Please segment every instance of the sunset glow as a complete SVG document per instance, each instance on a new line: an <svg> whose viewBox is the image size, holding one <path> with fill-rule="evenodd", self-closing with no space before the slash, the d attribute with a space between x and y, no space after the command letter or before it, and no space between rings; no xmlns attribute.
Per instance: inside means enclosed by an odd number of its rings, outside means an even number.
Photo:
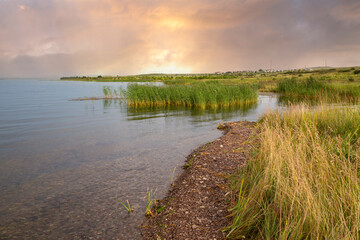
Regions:
<svg viewBox="0 0 360 240"><path fill-rule="evenodd" d="M279 69L300 68L305 66L321 66L326 61L329 66L349 66L360 65L360 3L356 0L321 0L317 1L303 0L247 1L223 0L178 1L108 0L104 1L88 0L67 1L57 0L40 1L30 0L3 0L0 6L0 23L2 27L0 42L0 76L54 76L92 74L106 68L106 74L135 74L145 72L210 72L234 70L247 70L272 67Z"/></svg>
<svg viewBox="0 0 360 240"><path fill-rule="evenodd" d="M26 9L25 5L18 5L18 8L22 11Z"/></svg>
<svg viewBox="0 0 360 240"><path fill-rule="evenodd" d="M184 27L185 23L182 20L178 19L165 19L162 21L162 25L164 25L166 27L171 28L169 29L174 30Z"/></svg>

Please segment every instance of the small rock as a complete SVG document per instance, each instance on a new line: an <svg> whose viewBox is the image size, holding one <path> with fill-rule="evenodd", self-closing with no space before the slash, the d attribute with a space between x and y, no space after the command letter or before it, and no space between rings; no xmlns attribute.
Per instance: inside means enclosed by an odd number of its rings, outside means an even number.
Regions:
<svg viewBox="0 0 360 240"><path fill-rule="evenodd" d="M220 145L221 148L223 148L223 145Z"/></svg>

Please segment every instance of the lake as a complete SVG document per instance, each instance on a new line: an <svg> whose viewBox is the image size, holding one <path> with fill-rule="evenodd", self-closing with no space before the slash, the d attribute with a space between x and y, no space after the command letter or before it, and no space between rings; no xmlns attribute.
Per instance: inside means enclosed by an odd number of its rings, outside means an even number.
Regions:
<svg viewBox="0 0 360 240"><path fill-rule="evenodd" d="M220 121L258 120L265 111L279 107L277 95L259 95L259 103L247 109L217 110L201 110L174 108L162 109L132 109L122 102L114 100L68 101L75 98L101 96L103 86L126 87L128 83L111 83L43 80L37 79L8 80L3 78L0 82L0 239L140 239L139 227L144 218L147 188L156 190L156 198L164 197L169 187L172 173L176 167L175 175L179 175L186 157L194 149L201 145L214 140L223 134L215 128ZM124 201L129 200L135 211L129 215L117 199Z"/></svg>

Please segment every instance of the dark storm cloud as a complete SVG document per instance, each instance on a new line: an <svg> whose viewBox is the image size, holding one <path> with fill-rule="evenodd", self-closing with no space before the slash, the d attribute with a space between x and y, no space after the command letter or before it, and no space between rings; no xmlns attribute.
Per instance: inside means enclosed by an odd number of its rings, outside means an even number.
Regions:
<svg viewBox="0 0 360 240"><path fill-rule="evenodd" d="M356 0L316 0L200 0L196 1L180 0L169 1L161 0L150 1L144 0L105 0L101 1L89 0L0 0L0 76L50 76L96 74L131 74L145 72L206 72L266 68L270 67L270 62L274 68L290 68L323 65L325 60L332 66L360 65L360 2Z"/></svg>

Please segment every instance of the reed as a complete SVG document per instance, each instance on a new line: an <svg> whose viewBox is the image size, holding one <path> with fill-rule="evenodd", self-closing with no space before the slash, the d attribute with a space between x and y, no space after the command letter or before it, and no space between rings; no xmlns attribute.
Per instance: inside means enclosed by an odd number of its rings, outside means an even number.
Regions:
<svg viewBox="0 0 360 240"><path fill-rule="evenodd" d="M173 179L174 181L176 166L173 170L170 180L171 184L171 186L174 186L174 182Z"/></svg>
<svg viewBox="0 0 360 240"><path fill-rule="evenodd" d="M325 106L310 111L306 106L290 107L289 111L281 114L277 112L266 114L259 124L259 141L253 158L249 160L247 167L240 170L234 177L233 189L238 195L237 202L232 210L233 222L227 229L229 238L264 239L359 239L360 225L360 110L355 108L332 108Z"/></svg>
<svg viewBox="0 0 360 240"><path fill-rule="evenodd" d="M163 106L183 106L188 107L209 108L228 107L238 105L254 104L257 100L257 94L256 89L250 86L243 85L231 86L216 84L199 83L199 84L190 85L166 86L157 86L130 84L127 89L122 92L122 93L127 100L129 105L136 107Z"/></svg>
<svg viewBox="0 0 360 240"><path fill-rule="evenodd" d="M288 79L283 80L278 83L278 91L281 93L294 95L313 96L314 96L320 92L318 91L325 91L329 90L329 87L323 82L316 79L312 77L307 78L309 79L303 80L298 80L294 78Z"/></svg>
<svg viewBox="0 0 360 240"><path fill-rule="evenodd" d="M126 200L126 204L119 199L118 200L122 205L128 212L129 213L133 212L134 210L132 206L130 204L128 200Z"/></svg>
<svg viewBox="0 0 360 240"><path fill-rule="evenodd" d="M285 79L277 83L277 91L281 93L282 97L294 103L309 100L309 102L319 103L320 102L342 102L355 103L359 102L360 98L360 85L344 84L331 84L313 77L310 77L304 80L300 80L293 78L289 79Z"/></svg>
<svg viewBox="0 0 360 240"><path fill-rule="evenodd" d="M152 206L157 203L158 200L154 198L155 192L156 194L156 188L155 190L147 188L146 199L147 199L146 204L145 216L149 217L153 217L154 215L152 211Z"/></svg>
<svg viewBox="0 0 360 240"><path fill-rule="evenodd" d="M114 88L110 86L104 86L103 89L103 93L105 98L116 98L120 97L120 94L121 90L120 88L118 92L115 88Z"/></svg>

